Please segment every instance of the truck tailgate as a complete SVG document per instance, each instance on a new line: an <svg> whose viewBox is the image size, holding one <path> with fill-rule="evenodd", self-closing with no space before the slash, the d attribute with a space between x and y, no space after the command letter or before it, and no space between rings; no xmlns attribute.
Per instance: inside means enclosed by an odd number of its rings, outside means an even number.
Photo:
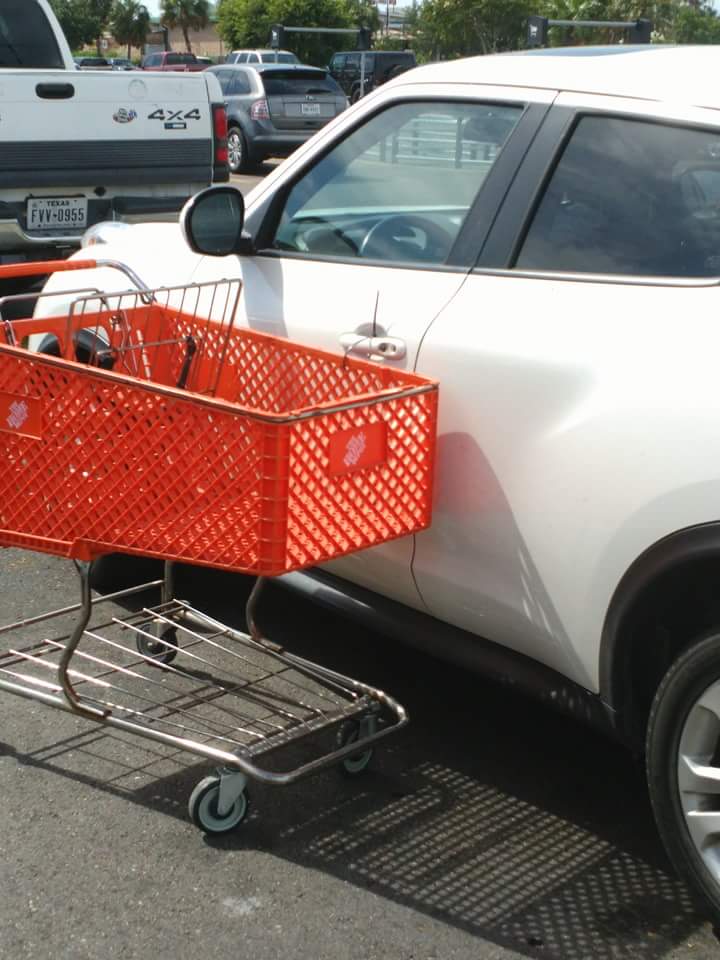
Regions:
<svg viewBox="0 0 720 960"><path fill-rule="evenodd" d="M212 120L207 84L202 74L152 74L134 72L32 71L4 71L0 91L0 187L93 185L98 186L211 182L213 165Z"/></svg>

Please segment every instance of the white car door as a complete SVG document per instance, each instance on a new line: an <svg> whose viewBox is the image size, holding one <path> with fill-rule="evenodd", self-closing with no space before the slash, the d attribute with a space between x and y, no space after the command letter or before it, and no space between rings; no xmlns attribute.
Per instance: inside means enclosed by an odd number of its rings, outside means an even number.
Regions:
<svg viewBox="0 0 720 960"><path fill-rule="evenodd" d="M287 167L286 174L275 181L271 200L264 194L262 223L253 227L258 254L225 262L226 270L242 275L244 321L256 329L334 351L344 351L412 370L422 338L434 319L455 296L476 256L503 196L552 98L548 93L477 87L460 87L450 96L446 88L400 89L378 100L375 110L355 111L355 123L337 127L335 140ZM410 605L421 605L411 573L412 538L407 538L332 563L331 572ZM217 262L206 260L195 274L196 280L219 275ZM247 222L253 223L253 206L249 206Z"/></svg>
<svg viewBox="0 0 720 960"><path fill-rule="evenodd" d="M527 156L475 269L423 339L417 369L441 380L440 447L433 526L418 536L412 570L431 614L533 657L592 689L598 689L598 649L604 616L620 577L646 548L672 531L717 514L714 490L699 483L693 496L675 502L670 493L707 474L703 441L695 445L697 465L670 457L663 438L678 406L691 401L695 388L679 371L698 371L702 358L683 363L682 349L698 353L691 336L677 337L680 319L714 315L720 265L720 155L715 112L658 106L652 118L647 105L610 98L561 93ZM707 382L714 382L715 353L708 356ZM667 410L664 422L642 410ZM558 160L555 155L567 132L570 136ZM551 169L538 202L537 187Z"/></svg>

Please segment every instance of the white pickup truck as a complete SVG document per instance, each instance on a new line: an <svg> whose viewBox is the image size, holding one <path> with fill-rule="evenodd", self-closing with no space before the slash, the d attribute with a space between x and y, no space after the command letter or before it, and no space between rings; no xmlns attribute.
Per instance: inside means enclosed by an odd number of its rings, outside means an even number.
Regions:
<svg viewBox="0 0 720 960"><path fill-rule="evenodd" d="M225 111L220 86L212 73L151 75L143 72L84 72L77 69L59 24L47 0L0 0L0 260L42 259L78 245L85 230L97 222L111 220L135 221L173 218L190 195L206 185L228 179Z"/></svg>

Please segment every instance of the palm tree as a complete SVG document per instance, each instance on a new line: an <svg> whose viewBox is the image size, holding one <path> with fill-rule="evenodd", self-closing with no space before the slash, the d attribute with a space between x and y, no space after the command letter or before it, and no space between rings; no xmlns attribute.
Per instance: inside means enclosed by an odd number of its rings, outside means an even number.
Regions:
<svg viewBox="0 0 720 960"><path fill-rule="evenodd" d="M136 46L142 48L145 43L150 27L150 14L146 7L137 0L116 0L112 13L110 24L110 28L116 40L122 44L127 44L127 57L131 59L131 47Z"/></svg>
<svg viewBox="0 0 720 960"><path fill-rule="evenodd" d="M189 29L199 30L207 26L209 19L209 7L208 0L162 0L161 21L170 28L181 27L188 52L192 52Z"/></svg>

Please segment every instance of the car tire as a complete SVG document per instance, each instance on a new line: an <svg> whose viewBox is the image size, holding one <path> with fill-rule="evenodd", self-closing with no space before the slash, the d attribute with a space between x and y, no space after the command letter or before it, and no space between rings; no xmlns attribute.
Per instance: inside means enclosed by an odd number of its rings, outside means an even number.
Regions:
<svg viewBox="0 0 720 960"><path fill-rule="evenodd" d="M249 159L247 143L246 139L241 129L236 126L230 126L228 132L228 163L231 174L244 173L249 167Z"/></svg>
<svg viewBox="0 0 720 960"><path fill-rule="evenodd" d="M672 665L662 680L654 698L647 730L646 757L647 777L652 804L658 829L669 856L677 870L705 900L715 923L720 925L720 632L715 630L698 638Z"/></svg>

